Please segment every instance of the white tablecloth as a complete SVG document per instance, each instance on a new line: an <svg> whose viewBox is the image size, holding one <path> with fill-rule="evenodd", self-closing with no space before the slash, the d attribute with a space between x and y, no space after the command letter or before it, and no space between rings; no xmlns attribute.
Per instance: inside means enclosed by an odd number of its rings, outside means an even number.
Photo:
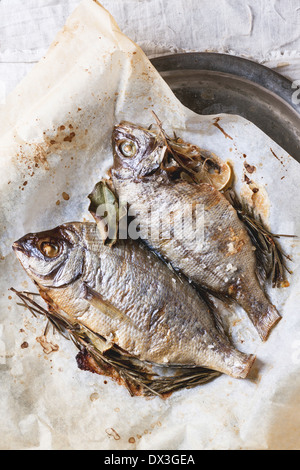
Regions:
<svg viewBox="0 0 300 470"><path fill-rule="evenodd" d="M141 46L148 56L188 51L213 51L229 53L253 59L275 69L292 80L300 79L300 0L250 0L246 2L230 0L104 0L101 2L116 19L122 31ZM0 99L3 104L6 96L44 55L57 33L81 0L0 0Z"/></svg>

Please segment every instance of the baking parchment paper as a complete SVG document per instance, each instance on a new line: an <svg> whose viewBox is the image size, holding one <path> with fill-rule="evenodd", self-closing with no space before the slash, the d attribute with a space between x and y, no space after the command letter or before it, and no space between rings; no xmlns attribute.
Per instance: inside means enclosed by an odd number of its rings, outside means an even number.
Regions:
<svg viewBox="0 0 300 470"><path fill-rule="evenodd" d="M19 307L9 288L33 290L33 285L22 269L11 250L12 243L26 233L48 229L65 222L90 219L87 196L112 163L111 134L113 125L124 119L145 125L153 123L152 109L159 116L166 130L215 153L232 164L236 176L235 187L259 211L274 233L299 234L299 164L281 148L251 123L238 116L198 116L180 103L137 45L123 35L112 17L96 0L83 0L54 41L47 54L10 96L0 118L0 192L1 196L0 281L0 369L1 373L0 390L0 446L4 449L178 449L295 449L300 447L300 392L299 244L296 239L282 239L282 246L293 259L289 266L293 271L288 288L267 290L283 317L266 343L261 343L242 309L224 309L224 318L237 347L258 357L250 380L236 380L223 376L204 386L179 392L164 400L157 398L130 397L126 389L105 378L77 369L75 346L57 335L50 335L48 341L57 351L47 354L37 339L43 336L45 322ZM244 182L245 162L257 168L251 177L260 190L255 197Z"/></svg>

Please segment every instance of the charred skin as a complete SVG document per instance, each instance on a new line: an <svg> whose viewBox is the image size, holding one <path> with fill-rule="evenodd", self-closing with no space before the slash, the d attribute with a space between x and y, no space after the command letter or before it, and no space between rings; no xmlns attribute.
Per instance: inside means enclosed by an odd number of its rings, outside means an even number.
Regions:
<svg viewBox="0 0 300 470"><path fill-rule="evenodd" d="M138 155L128 161L121 153L118 144L121 138L123 126L118 126L113 135L114 157L114 165L111 171L111 177L114 188L120 199L127 201L138 222L142 233L150 247L159 253L195 283L217 294L231 298L244 308L262 340L266 340L271 329L281 318L275 307L269 301L259 283L256 273L256 259L253 246L244 225L240 220L235 210L223 195L209 184L195 184L181 180L171 181L158 167L156 172L147 175L145 168L145 161L149 161L150 157L143 149L142 156ZM181 238L176 235L181 222L182 214L189 210L195 218L193 211L197 207L203 208L204 222L204 235L201 241L194 241L193 234L186 230ZM153 149L152 135L135 127L132 132L136 147L148 145L149 149ZM153 235L153 227L159 227L159 237ZM129 134L129 125L125 124L127 139ZM149 220L149 213L151 213L151 231ZM170 220L174 229L170 229ZM142 132L143 140L139 137ZM140 168L143 168L142 177ZM156 148L155 155L159 152Z"/></svg>
<svg viewBox="0 0 300 470"><path fill-rule="evenodd" d="M216 322L206 304L188 282L176 280L169 268L146 248L134 241L120 242L112 248L104 246L95 223L74 223L65 225L49 233L53 240L58 233L61 238L65 232L69 241L72 233L76 244L60 254L64 258L58 270L49 271L46 260L40 267L41 274L37 274L38 264L33 262L34 273L31 269L31 247L39 238L38 234L27 236L14 244L15 252L26 271L38 284L41 290L56 305L69 316L105 338L109 344L114 344L141 360L163 365L200 366L210 368L237 378L246 378L255 358L240 352L232 346L226 336L217 329ZM71 282L65 283L61 275L69 280L72 272L76 274ZM55 273L50 285L51 272Z"/></svg>

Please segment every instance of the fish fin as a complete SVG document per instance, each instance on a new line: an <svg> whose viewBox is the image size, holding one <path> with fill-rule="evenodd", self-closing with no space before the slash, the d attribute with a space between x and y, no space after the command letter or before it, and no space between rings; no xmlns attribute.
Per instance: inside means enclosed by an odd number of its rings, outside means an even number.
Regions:
<svg viewBox="0 0 300 470"><path fill-rule="evenodd" d="M104 299L104 298L100 293L96 291L86 284L84 284L85 288L85 292L84 297L91 305L113 320L117 320L120 322L125 322L136 328L136 326L132 320L125 314L120 310L113 305L108 301Z"/></svg>
<svg viewBox="0 0 300 470"><path fill-rule="evenodd" d="M283 287L287 287L287 281L286 279L287 273L292 274L286 263L286 260L293 261L282 249L278 241L281 237L292 238L298 238L294 235L282 234L274 234L270 232L263 222L260 216L259 217L254 213L254 209L249 207L248 205L239 199L234 191L225 191L224 195L237 212L239 218L243 222L253 244L256 249L255 253L257 262L258 271L258 275L261 282L265 283L267 279L272 279L272 286L278 288Z"/></svg>
<svg viewBox="0 0 300 470"><path fill-rule="evenodd" d="M205 302L215 321L215 326L219 333L226 337L228 337L227 336L222 319L222 315L215 301L215 297L213 294L206 290L198 288L197 291L199 295Z"/></svg>
<svg viewBox="0 0 300 470"><path fill-rule="evenodd" d="M245 310L258 333L262 341L266 341L273 327L280 321L281 317L275 306L270 301L265 293L261 288L258 281L255 283L249 281L246 288L235 299L240 306Z"/></svg>
<svg viewBox="0 0 300 470"><path fill-rule="evenodd" d="M168 370L165 375L159 376L154 377L149 385L152 392L156 393L163 397L163 396L180 390L185 388L190 389L200 385L204 385L213 380L221 375L221 373L217 371L210 369L202 367L189 368L187 367L180 368L174 369L171 375L168 375Z"/></svg>
<svg viewBox="0 0 300 470"><path fill-rule="evenodd" d="M162 263L166 265L177 279L182 283L184 282L183 280L185 279L189 281L189 279L182 273L179 270L175 269L171 262L169 261L156 250L152 247L146 239L140 239L139 242L142 246L146 246L148 250L152 252Z"/></svg>
<svg viewBox="0 0 300 470"><path fill-rule="evenodd" d="M269 305L269 306L265 314L261 315L261 316L258 321L254 325L262 341L266 341L272 329L281 319L282 318L275 307L273 305Z"/></svg>
<svg viewBox="0 0 300 470"><path fill-rule="evenodd" d="M237 350L232 353L232 357L236 358L235 359L235 362L234 367L229 370L228 372L224 371L226 373L237 379L246 379L249 375L254 363L256 359L256 356L252 354L246 354Z"/></svg>

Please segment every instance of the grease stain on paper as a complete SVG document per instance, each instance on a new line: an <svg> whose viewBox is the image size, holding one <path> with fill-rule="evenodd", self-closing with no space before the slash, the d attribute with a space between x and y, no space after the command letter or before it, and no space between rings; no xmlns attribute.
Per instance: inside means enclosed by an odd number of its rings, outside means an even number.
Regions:
<svg viewBox="0 0 300 470"><path fill-rule="evenodd" d="M246 180L241 189L240 193L243 200L250 208L254 210L254 211L257 216L261 216L262 220L267 224L269 219L270 211L270 201L266 190L264 186L256 183L250 180Z"/></svg>
<svg viewBox="0 0 300 470"><path fill-rule="evenodd" d="M106 434L110 437L113 437L115 441L116 440L120 440L121 438L120 436L114 428L108 428L105 430Z"/></svg>
<svg viewBox="0 0 300 470"><path fill-rule="evenodd" d="M32 142L22 143L19 148L19 150L16 154L16 160L17 166L25 165L29 175L34 176L36 169L41 167L45 170L50 170L50 164L48 160L49 156L55 153L59 155L65 150L83 150L86 148L87 144L85 140L87 134L86 130L80 130L80 124L76 125L73 123L69 122L59 126L52 131L48 130L43 132L43 141L39 142ZM25 187L27 183L23 185Z"/></svg>

